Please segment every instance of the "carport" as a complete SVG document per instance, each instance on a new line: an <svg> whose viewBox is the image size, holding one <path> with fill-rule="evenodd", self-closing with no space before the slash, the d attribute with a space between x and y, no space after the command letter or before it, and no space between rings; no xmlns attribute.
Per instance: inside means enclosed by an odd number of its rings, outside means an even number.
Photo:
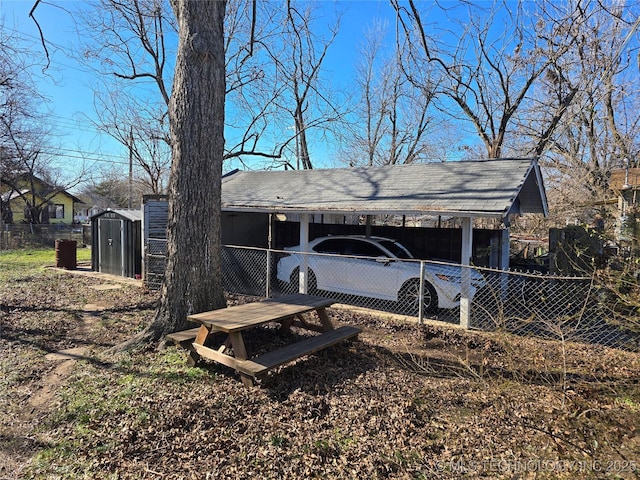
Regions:
<svg viewBox="0 0 640 480"><path fill-rule="evenodd" d="M308 253L309 229L309 216L313 214L333 213L348 215L406 215L411 214L458 217L462 228L461 264L469 267L472 249L474 218L495 218L501 221L508 235L509 215L531 213L547 215L548 211L543 181L538 162L536 158L505 158L473 161L461 161L359 168L277 171L237 171L224 176L222 187L222 207L223 211L256 212L272 214L288 214L295 213L300 215L300 245ZM461 284L460 325L468 328L470 313L470 275L463 275ZM300 272L301 291L306 292L306 272L304 267Z"/></svg>

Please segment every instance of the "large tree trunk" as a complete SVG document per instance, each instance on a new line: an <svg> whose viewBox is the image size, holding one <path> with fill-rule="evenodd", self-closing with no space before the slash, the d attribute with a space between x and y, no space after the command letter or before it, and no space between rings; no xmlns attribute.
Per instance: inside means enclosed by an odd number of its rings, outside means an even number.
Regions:
<svg viewBox="0 0 640 480"><path fill-rule="evenodd" d="M159 308L151 325L139 335L129 341L125 346L158 339L167 334L186 327L188 314L225 307L221 274L221 181L224 146L224 117L225 73L223 26L224 22L225 2L220 0L206 1L172 0L172 6L178 19L179 31L179 42L170 107L172 146L172 166L169 184L169 206L167 263Z"/></svg>

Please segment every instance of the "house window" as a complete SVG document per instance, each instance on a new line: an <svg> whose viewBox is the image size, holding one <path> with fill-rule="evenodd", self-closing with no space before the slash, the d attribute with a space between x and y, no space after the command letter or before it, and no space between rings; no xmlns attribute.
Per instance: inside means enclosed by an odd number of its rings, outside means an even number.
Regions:
<svg viewBox="0 0 640 480"><path fill-rule="evenodd" d="M62 204L52 204L50 205L49 206L49 218L52 219L64 219L64 205Z"/></svg>

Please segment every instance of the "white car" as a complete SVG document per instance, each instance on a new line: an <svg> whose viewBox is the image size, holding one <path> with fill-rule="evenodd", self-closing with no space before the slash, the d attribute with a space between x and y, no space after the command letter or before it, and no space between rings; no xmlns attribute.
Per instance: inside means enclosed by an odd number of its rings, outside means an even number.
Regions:
<svg viewBox="0 0 640 480"><path fill-rule="evenodd" d="M377 237L351 236L329 236L315 239L309 243L309 253L307 257L309 275L308 280L308 291L311 293L318 290L398 302L407 313L417 316L419 297L420 262L416 261L408 249L392 239ZM454 264L426 262L424 270L424 295L423 312L432 312L439 308L446 309L456 308L460 305L462 267ZM301 251L300 245L284 249L293 253L281 259L277 266L277 279L289 285L289 289L297 291L299 276L303 255L294 253ZM470 269L470 298L485 284L483 276L474 269Z"/></svg>

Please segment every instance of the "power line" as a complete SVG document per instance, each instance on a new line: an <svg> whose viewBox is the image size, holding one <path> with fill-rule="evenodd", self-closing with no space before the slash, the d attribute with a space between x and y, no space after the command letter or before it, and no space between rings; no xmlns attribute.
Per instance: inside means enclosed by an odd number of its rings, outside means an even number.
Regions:
<svg viewBox="0 0 640 480"><path fill-rule="evenodd" d="M102 153L98 152L99 153L94 153L84 152L84 151L65 148L60 148L57 150L64 152L69 152L74 155L89 158L95 155L99 155L105 162L109 156L116 163L122 163L116 160L126 158L122 155ZM127 161L124 162L127 163Z"/></svg>
<svg viewBox="0 0 640 480"><path fill-rule="evenodd" d="M129 165L128 159L126 159L122 156L111 154L93 153L89 153L78 150L60 148L55 151L43 149L36 152L40 154L59 159L70 158L96 162L107 163L117 165ZM36 153L35 151L24 149L25 153ZM66 153L60 153L62 152L68 152Z"/></svg>

